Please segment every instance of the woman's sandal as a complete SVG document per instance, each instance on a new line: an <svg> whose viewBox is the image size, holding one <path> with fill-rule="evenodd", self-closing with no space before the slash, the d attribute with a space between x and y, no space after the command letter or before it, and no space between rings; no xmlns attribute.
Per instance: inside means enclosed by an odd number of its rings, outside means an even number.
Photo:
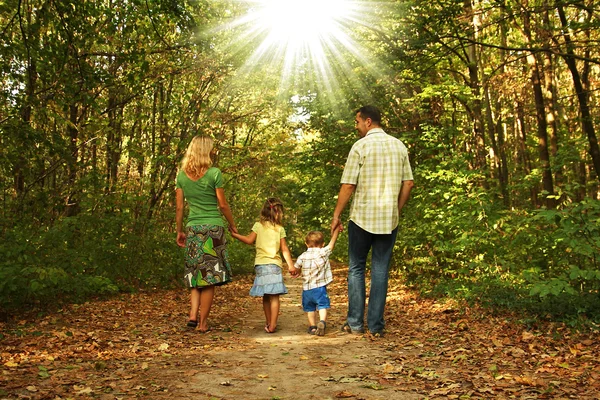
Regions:
<svg viewBox="0 0 600 400"><path fill-rule="evenodd" d="M317 326L309 326L307 332L308 334L315 335L317 331Z"/></svg>
<svg viewBox="0 0 600 400"><path fill-rule="evenodd" d="M193 320L189 320L187 323L187 327L191 328L195 328L194 329L198 326L198 322Z"/></svg>
<svg viewBox="0 0 600 400"><path fill-rule="evenodd" d="M269 325L265 325L265 332L270 334L275 333L276 330L271 331Z"/></svg>

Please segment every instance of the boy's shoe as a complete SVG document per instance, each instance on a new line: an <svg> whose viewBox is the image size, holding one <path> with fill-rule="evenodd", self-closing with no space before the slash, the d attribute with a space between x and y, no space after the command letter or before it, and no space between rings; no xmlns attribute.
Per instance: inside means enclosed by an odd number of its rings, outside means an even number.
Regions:
<svg viewBox="0 0 600 400"><path fill-rule="evenodd" d="M349 323L346 323L342 326L341 331L343 332L351 334L362 334L364 333L364 329L354 330L347 324Z"/></svg>
<svg viewBox="0 0 600 400"><path fill-rule="evenodd" d="M318 327L316 326L309 326L307 332L307 333L311 335L315 335L317 331Z"/></svg>
<svg viewBox="0 0 600 400"><path fill-rule="evenodd" d="M317 324L317 328L315 334L318 336L324 336L325 332L326 324L326 322L322 320Z"/></svg>

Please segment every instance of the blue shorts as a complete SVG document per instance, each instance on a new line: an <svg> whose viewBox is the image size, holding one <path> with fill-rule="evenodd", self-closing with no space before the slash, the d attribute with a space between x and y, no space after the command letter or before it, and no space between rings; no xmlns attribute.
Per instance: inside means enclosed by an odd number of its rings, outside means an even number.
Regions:
<svg viewBox="0 0 600 400"><path fill-rule="evenodd" d="M311 312L322 309L330 309L330 300L328 295L326 286L322 286L314 289L308 290L304 290L302 293L302 304L304 312Z"/></svg>

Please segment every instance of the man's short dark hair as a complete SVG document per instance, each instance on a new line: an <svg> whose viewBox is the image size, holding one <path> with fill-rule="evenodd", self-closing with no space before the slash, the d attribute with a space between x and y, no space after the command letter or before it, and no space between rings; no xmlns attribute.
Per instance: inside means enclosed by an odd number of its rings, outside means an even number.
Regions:
<svg viewBox="0 0 600 400"><path fill-rule="evenodd" d="M379 125L381 124L381 114L378 108L369 104L358 109L355 113L360 113L360 116L363 120L369 118L375 123Z"/></svg>

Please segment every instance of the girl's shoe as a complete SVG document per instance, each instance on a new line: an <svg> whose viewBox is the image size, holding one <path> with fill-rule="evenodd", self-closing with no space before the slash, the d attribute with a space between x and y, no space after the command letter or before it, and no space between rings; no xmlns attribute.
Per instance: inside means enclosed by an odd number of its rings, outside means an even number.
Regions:
<svg viewBox="0 0 600 400"><path fill-rule="evenodd" d="M317 324L317 325L315 334L318 336L324 336L326 327L326 322L322 320Z"/></svg>

